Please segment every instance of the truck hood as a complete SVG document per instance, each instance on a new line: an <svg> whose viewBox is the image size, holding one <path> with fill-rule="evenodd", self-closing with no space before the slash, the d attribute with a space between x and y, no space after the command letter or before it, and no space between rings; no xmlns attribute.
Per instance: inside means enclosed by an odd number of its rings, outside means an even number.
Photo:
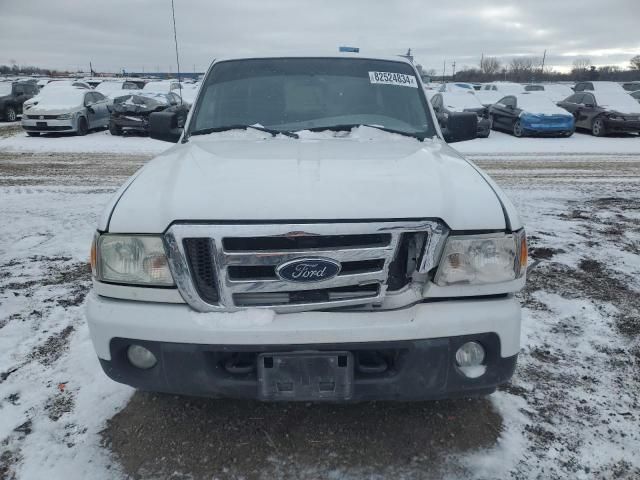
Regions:
<svg viewBox="0 0 640 480"><path fill-rule="evenodd" d="M262 132L237 132L237 136L218 134L191 138L188 143L176 145L151 161L119 191L102 218L100 230L124 233L161 233L174 221L209 221L334 220L440 218L455 230L505 229L505 219L501 203L488 180L454 150L437 139L420 142L415 139L382 133L381 137L366 140L338 135L315 138L266 137Z"/></svg>

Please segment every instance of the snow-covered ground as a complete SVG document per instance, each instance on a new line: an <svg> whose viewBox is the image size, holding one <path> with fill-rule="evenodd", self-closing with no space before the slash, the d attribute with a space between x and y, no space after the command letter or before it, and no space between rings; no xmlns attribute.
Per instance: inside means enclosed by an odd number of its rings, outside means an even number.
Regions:
<svg viewBox="0 0 640 480"><path fill-rule="evenodd" d="M149 157L131 154L154 153L170 145L138 137L120 138L101 132L82 137L28 138L21 133L0 140L0 451L0 479L122 478L127 475L145 478L199 478L205 468L207 478L405 478L578 478L640 478L640 380L640 138L595 138L579 134L569 139L516 139L493 131L490 138L457 144L504 187L516 203L526 223L531 249L528 285L522 296L524 307L522 350L513 383L484 401L397 405L321 406L286 406L144 395L111 381L103 374L93 352L84 320L83 302L90 285L87 263L89 243L100 211L116 187Z"/></svg>

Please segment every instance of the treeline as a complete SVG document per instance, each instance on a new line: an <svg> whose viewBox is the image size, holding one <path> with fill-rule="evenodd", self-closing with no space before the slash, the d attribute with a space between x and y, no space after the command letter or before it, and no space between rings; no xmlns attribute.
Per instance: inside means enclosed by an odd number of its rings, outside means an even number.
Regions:
<svg viewBox="0 0 640 480"><path fill-rule="evenodd" d="M483 57L481 61L477 67L465 67L451 75L446 75L444 79L467 82L488 82L502 80L522 83L529 82L586 81L584 80L625 81L640 80L640 54L630 59L629 68L623 69L617 66L594 66L590 59L585 57L576 59L573 63L571 71L567 73L558 72L543 64L543 57L515 57L506 63L495 57ZM426 72L432 79L437 81L443 77L434 69Z"/></svg>
<svg viewBox="0 0 640 480"><path fill-rule="evenodd" d="M62 72L54 70L47 69L43 69L38 67L32 66L20 66L16 64L10 65L0 65L0 75L37 75L52 76L59 75L68 74L71 72Z"/></svg>

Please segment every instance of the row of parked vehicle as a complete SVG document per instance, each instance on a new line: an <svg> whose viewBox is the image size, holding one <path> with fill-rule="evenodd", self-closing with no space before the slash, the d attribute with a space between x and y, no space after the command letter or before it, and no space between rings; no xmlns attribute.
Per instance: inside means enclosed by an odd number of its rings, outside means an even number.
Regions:
<svg viewBox="0 0 640 480"><path fill-rule="evenodd" d="M88 83L82 80L54 80L39 84L36 80L0 81L0 114L5 121L16 121L22 113L22 126L29 136L37 136L48 133L73 133L84 136L90 130L100 128L108 128L113 135L121 135L127 131L148 132L148 118L150 113L170 109L187 111L195 97L199 84L186 84L171 80L165 81L145 81L141 79L123 79Z"/></svg>
<svg viewBox="0 0 640 480"><path fill-rule="evenodd" d="M447 131L449 117L456 112L472 112L478 115L478 137L488 137L491 129L505 131L517 137L528 136L549 136L570 137L577 128L589 130L595 137L618 133L640 133L640 81L622 85L615 82L579 82L573 88L562 84L533 84L525 85L508 82L497 82L481 85L479 90L469 83L450 83L439 86L437 90L429 89L427 93L442 130ZM632 90L637 85L638 89Z"/></svg>

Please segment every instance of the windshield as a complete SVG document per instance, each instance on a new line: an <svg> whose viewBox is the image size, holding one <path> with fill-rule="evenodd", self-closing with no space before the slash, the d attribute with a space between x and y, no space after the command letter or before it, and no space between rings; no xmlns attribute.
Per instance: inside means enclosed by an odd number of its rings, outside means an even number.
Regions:
<svg viewBox="0 0 640 480"><path fill-rule="evenodd" d="M216 64L203 84L189 129L189 133L235 125L258 125L281 131L317 130L340 126L369 124L422 137L433 136L435 132L427 113L426 100L411 66L402 62L345 58L275 58L227 61Z"/></svg>
<svg viewBox="0 0 640 480"><path fill-rule="evenodd" d="M5 83L0 83L0 96L3 96L10 95L12 90L12 84L8 82L3 82Z"/></svg>
<svg viewBox="0 0 640 480"><path fill-rule="evenodd" d="M473 93L469 92L470 93L446 93L442 94L444 104L448 109L452 110L461 111L468 108L472 108L474 109L484 107L481 103Z"/></svg>
<svg viewBox="0 0 640 480"><path fill-rule="evenodd" d="M557 106L551 99L544 95L539 93L531 93L529 94L522 94L517 96L517 106L523 111L534 114L559 114L570 115L567 111Z"/></svg>
<svg viewBox="0 0 640 480"><path fill-rule="evenodd" d="M628 93L624 92L625 93L612 92L606 91L608 92L599 92L595 93L597 104L604 107L608 107L613 110L619 110L629 112L640 112L640 109L637 101L632 98Z"/></svg>
<svg viewBox="0 0 640 480"><path fill-rule="evenodd" d="M60 88L53 91L42 93L37 97L38 103L38 107L57 108L71 108L79 106L83 104L85 94L87 90L75 88L64 89Z"/></svg>

